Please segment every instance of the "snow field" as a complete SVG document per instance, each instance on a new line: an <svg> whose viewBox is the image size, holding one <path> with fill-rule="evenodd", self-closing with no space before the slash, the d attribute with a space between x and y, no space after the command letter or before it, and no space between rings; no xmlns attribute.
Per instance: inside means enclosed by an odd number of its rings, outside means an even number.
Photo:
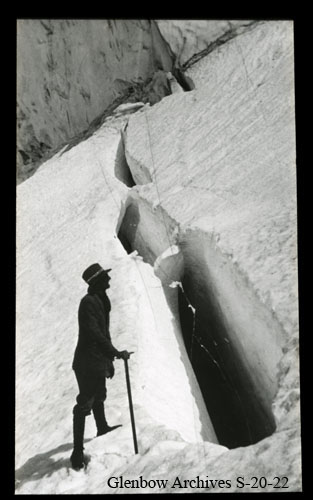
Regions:
<svg viewBox="0 0 313 500"><path fill-rule="evenodd" d="M135 254L127 255L115 232L129 189L116 179L114 173L116 153L120 139L120 129L125 121L117 119L113 126L104 126L90 138L64 154L60 154L43 165L34 176L18 187L17 324L16 452L17 484L19 493L72 493L104 488L106 473L139 458L134 456L123 362L115 361L116 375L108 381L107 416L110 424L122 423L122 427L110 434L94 440L95 426L92 417L86 418L85 451L92 457L87 473L80 475L68 468L72 443L72 410L78 390L71 364L77 338L77 311L80 299L87 291L81 276L83 270L92 262L98 262L105 267L112 267L111 287L108 293L112 304L111 332L114 345L119 349L127 349L134 352L129 363L139 448L141 454L161 441L171 440L202 441L202 435L216 439L207 414L200 415L204 408L197 383L184 364L186 358L182 343L178 343L179 327L169 308L159 279L155 275L152 267ZM95 481L101 468L101 480Z"/></svg>

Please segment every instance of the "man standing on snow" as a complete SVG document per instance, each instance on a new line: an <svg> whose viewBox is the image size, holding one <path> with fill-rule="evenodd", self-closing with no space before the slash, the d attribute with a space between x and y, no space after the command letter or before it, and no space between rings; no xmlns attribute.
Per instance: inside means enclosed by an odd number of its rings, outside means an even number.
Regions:
<svg viewBox="0 0 313 500"><path fill-rule="evenodd" d="M89 286L87 294L81 300L78 313L79 329L79 336L72 366L78 383L79 393L76 399L77 403L73 409L73 427L74 447L71 457L72 468L78 470L86 466L86 458L83 452L83 445L85 425L85 417L93 412L97 429L97 436L102 435L120 426L110 427L106 420L104 410L104 401L106 397L106 378L112 378L114 374L113 360L116 358L129 359L128 351L119 351L112 345L109 328L109 315L111 308L111 303L105 291L109 288L110 274L111 269L104 269L98 264L93 264L84 271L82 277Z"/></svg>

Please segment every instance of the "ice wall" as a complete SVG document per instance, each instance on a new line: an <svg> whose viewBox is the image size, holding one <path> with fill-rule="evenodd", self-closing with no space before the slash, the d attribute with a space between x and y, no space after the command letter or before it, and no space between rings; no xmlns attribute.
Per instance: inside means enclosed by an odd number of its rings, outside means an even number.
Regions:
<svg viewBox="0 0 313 500"><path fill-rule="evenodd" d="M157 69L163 69L167 71L171 70L171 58L159 32L152 23L146 20L19 20L17 24L17 101L18 157L19 179L23 180L34 162L88 128L91 123L119 96L123 94L135 84L142 82L153 75Z"/></svg>
<svg viewBox="0 0 313 500"><path fill-rule="evenodd" d="M205 51L215 48L244 31L257 21L239 20L234 21L230 20L180 20L166 19L156 21L158 27L162 36L169 46L174 56L175 66L180 67L191 64L197 58L202 56Z"/></svg>

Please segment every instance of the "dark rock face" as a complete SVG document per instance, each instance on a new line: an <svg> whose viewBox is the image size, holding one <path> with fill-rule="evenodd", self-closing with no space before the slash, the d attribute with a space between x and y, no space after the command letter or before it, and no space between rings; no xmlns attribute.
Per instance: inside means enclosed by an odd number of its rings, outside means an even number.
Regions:
<svg viewBox="0 0 313 500"><path fill-rule="evenodd" d="M53 153L72 138L83 132L116 99L153 75L158 70L170 71L172 65L171 58L167 47L154 23L143 20L19 20L17 28L17 72L18 76L17 89L17 157L18 181L22 181L30 175L35 165L49 153Z"/></svg>

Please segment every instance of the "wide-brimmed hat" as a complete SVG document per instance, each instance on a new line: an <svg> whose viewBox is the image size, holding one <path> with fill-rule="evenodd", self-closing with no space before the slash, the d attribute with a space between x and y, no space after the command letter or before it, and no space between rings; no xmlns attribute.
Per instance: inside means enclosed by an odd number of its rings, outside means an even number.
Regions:
<svg viewBox="0 0 313 500"><path fill-rule="evenodd" d="M91 265L83 272L82 277L87 284L89 284L97 278L100 274L104 273L108 273L112 269L104 269L97 263Z"/></svg>

